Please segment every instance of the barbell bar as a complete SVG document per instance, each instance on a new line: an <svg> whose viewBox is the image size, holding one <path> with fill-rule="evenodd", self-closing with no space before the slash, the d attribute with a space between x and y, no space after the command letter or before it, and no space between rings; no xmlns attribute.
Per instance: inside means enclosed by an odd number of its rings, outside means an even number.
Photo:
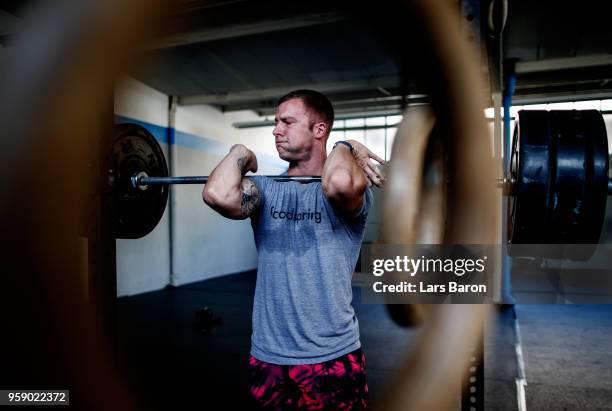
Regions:
<svg viewBox="0 0 612 411"><path fill-rule="evenodd" d="M132 186L141 190L146 190L149 185L181 185L206 184L210 176L188 176L166 177L150 177L146 172L142 171L135 174L131 177ZM285 182L294 181L304 183L321 182L322 176L298 176L276 175L259 175L255 174L251 176L259 176L269 178L276 181ZM496 180L497 184L497 188L501 188L505 196L511 196L516 183L515 178L507 177ZM612 179L608 179L607 194L612 196Z"/></svg>
<svg viewBox="0 0 612 411"><path fill-rule="evenodd" d="M141 171L131 177L132 187L144 190L150 185L175 185L206 184L210 176L189 176L167 177L151 177L145 172ZM321 182L322 176L298 176L276 175L259 175L255 174L251 176L259 176L269 178L281 182L285 182L294 181L304 183ZM503 189L504 195L509 196L511 195L515 181L514 179L505 177L497 180L497 187ZM612 195L612 179L608 179L608 195Z"/></svg>
<svg viewBox="0 0 612 411"><path fill-rule="evenodd" d="M150 177L146 172L142 171L135 174L131 177L132 186L145 191L149 185L164 185L187 184L205 184L208 182L209 176L189 176L167 177ZM295 181L303 183L320 182L322 178L319 176L299 176L277 175L258 175L260 176L270 178L276 181L283 182Z"/></svg>

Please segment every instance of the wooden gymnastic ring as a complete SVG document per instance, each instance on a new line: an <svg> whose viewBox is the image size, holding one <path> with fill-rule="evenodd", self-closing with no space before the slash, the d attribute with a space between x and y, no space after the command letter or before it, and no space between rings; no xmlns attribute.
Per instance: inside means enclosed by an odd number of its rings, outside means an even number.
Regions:
<svg viewBox="0 0 612 411"><path fill-rule="evenodd" d="M470 48L459 27L460 17L449 2L433 2L425 0L410 1L411 10L422 25L425 40L432 52L433 64L440 68L435 84L441 88L437 93L432 93L436 119L427 109L415 108L406 112L396 137L389 166L388 183L383 192L380 243L387 244L442 243L453 244L494 244L499 242L499 221L494 178L497 174L483 113L482 86L475 51ZM383 410L442 410L456 408L456 392L452 390L466 374L472 349L480 346L480 338L489 307L485 305L414 305L403 307L405 321L423 321L424 328L410 354L400 368L399 377L390 382L388 391L377 408ZM449 184L423 184L423 173L427 166L424 161L434 124L445 134L445 148L448 164Z"/></svg>

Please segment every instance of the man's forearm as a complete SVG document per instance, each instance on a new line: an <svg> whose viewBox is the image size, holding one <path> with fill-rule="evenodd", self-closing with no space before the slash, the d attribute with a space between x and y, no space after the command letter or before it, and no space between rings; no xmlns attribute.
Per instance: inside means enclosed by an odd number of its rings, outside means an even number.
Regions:
<svg viewBox="0 0 612 411"><path fill-rule="evenodd" d="M229 204L233 204L241 195L241 182L244 175L248 170L249 163L253 154L244 146L238 145L233 147L226 156L213 171L210 175L206 184L204 187L203 196L205 202L214 207L225 207Z"/></svg>
<svg viewBox="0 0 612 411"><path fill-rule="evenodd" d="M354 157L349 147L341 144L332 150L327 159L323 169L322 178L322 185L327 198L339 205L344 209L350 211L355 209L360 205L363 198L363 194L367 185L367 179L362 169L356 162Z"/></svg>

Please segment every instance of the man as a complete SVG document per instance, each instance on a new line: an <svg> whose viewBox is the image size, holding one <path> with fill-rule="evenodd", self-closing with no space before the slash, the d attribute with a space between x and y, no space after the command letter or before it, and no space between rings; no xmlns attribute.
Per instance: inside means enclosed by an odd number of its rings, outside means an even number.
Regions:
<svg viewBox="0 0 612 411"><path fill-rule="evenodd" d="M203 200L220 214L233 219L251 218L258 254L258 271L253 312L253 332L249 369L251 394L262 409L273 410L301 409L362 410L367 406L367 390L365 360L360 344L358 322L351 304L352 297L351 278L363 237L367 215L372 201L371 184L380 185L385 181L370 159L385 163L357 141L339 142L327 156L326 145L334 119L333 107L327 97L315 91L299 89L279 99L273 133L280 158L289 162L288 176L315 175L323 177L321 183L278 182L261 176L244 177L248 171L257 172L257 160L254 154L243 145L235 145L211 174L203 192Z"/></svg>

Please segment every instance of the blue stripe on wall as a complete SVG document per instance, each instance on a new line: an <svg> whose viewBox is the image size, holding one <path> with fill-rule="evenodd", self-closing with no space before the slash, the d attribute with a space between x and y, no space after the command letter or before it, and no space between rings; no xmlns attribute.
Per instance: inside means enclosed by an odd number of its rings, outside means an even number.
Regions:
<svg viewBox="0 0 612 411"><path fill-rule="evenodd" d="M171 144L204 152L225 156L231 146L216 140L187 133L171 128L164 127L139 120L115 114L114 119L115 124L124 123L132 123L137 124L147 129L160 143ZM263 154L259 154L257 157L259 161L268 165L286 169L287 163L274 156Z"/></svg>
<svg viewBox="0 0 612 411"><path fill-rule="evenodd" d="M229 145L215 140L204 138L177 130L175 130L175 144L179 146L218 155L223 156L227 154L230 147Z"/></svg>
<svg viewBox="0 0 612 411"><path fill-rule="evenodd" d="M114 124L127 123L133 123L141 126L147 129L158 141L158 142L168 144L168 128L139 120L126 117L118 115L114 115Z"/></svg>

